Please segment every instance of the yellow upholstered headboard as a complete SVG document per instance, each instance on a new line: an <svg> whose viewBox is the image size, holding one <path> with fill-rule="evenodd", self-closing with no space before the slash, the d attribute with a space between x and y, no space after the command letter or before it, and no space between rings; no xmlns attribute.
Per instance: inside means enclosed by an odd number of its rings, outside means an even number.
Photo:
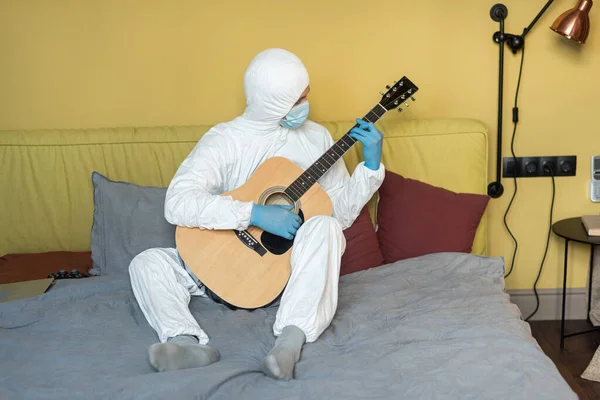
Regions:
<svg viewBox="0 0 600 400"><path fill-rule="evenodd" d="M95 170L114 180L132 182L141 185L166 187L180 164L209 126L161 127L76 130L0 131L0 189L2 204L0 208L0 254L54 251L85 251L90 249L90 235L93 213L91 174ZM465 119L404 120L383 118L377 125L385 135L383 150L383 162L388 170L454 191L485 194L487 186L487 127L480 121ZM348 131L354 121L323 122L335 140ZM487 221L484 215L472 251L477 254L485 254ZM344 158L351 173L362 157L362 148L358 143ZM370 208L372 216L376 202L371 201Z"/></svg>

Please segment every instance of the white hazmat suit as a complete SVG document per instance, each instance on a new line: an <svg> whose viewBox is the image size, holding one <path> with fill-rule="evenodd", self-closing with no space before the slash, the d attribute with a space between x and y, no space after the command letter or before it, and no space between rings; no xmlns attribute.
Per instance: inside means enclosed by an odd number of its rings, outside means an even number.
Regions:
<svg viewBox="0 0 600 400"><path fill-rule="evenodd" d="M228 122L215 125L201 139L177 171L167 191L165 205L165 218L174 225L207 229L246 229L249 225L253 204L234 200L219 195L243 185L262 162L273 156L283 156L306 169L334 144L332 137L323 126L308 120L300 128L290 129L281 126L280 122L297 101L309 84L309 76L302 62L290 52L280 49L269 49L260 53L252 60L245 74L246 109L242 115ZM304 332L307 342L314 342L330 324L337 307L340 261L346 245L342 230L350 227L363 207L381 185L384 177L384 167L381 163L378 170L371 170L360 163L350 177L343 160L339 160L318 182L333 200L333 216L316 216L306 221L296 233L291 259L291 276L281 298L273 329L277 337L287 325L294 325ZM207 296L201 284L181 260L176 249L149 249L132 259L129 269L133 291L143 313L162 343L178 335L196 336L201 344L208 344L209 338L189 310L190 296Z"/></svg>

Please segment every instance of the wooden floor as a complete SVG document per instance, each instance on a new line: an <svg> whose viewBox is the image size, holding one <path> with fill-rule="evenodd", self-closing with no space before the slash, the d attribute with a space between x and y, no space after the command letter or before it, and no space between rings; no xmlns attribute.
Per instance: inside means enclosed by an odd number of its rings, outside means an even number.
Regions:
<svg viewBox="0 0 600 400"><path fill-rule="evenodd" d="M565 339L564 349L560 350L560 321L530 321L532 333L545 353L551 358L566 381L577 394L581 400L590 399L600 399L600 383L583 379L581 375L588 365L600 344L600 331L575 336ZM586 321L565 321L565 333L576 332L592 328L591 324Z"/></svg>

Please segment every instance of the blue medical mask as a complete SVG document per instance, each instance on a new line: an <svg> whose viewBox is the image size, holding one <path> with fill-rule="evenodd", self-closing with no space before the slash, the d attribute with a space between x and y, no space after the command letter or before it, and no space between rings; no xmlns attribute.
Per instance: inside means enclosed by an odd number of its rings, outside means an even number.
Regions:
<svg viewBox="0 0 600 400"><path fill-rule="evenodd" d="M294 129L299 127L305 122L309 115L310 109L308 101L305 101L293 107L288 113L285 119L280 120L280 125L287 128Z"/></svg>

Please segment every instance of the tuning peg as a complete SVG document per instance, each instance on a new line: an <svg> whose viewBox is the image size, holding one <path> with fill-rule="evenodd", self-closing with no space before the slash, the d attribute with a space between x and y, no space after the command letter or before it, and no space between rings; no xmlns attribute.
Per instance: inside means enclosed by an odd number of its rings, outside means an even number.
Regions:
<svg viewBox="0 0 600 400"><path fill-rule="evenodd" d="M398 112L402 112L404 110L402 108L398 108Z"/></svg>
<svg viewBox="0 0 600 400"><path fill-rule="evenodd" d="M402 103L407 107L409 107L409 104L406 102Z"/></svg>
<svg viewBox="0 0 600 400"><path fill-rule="evenodd" d="M383 92L379 92L382 96L386 94Z"/></svg>
<svg viewBox="0 0 600 400"><path fill-rule="evenodd" d="M413 96L411 96L411 99L414 101L416 101L416 98Z"/></svg>
<svg viewBox="0 0 600 400"><path fill-rule="evenodd" d="M393 81L395 85L397 82L397 81Z"/></svg>
<svg viewBox="0 0 600 400"><path fill-rule="evenodd" d="M388 85L386 85L386 89L388 89L389 91L390 87L389 85Z"/></svg>

